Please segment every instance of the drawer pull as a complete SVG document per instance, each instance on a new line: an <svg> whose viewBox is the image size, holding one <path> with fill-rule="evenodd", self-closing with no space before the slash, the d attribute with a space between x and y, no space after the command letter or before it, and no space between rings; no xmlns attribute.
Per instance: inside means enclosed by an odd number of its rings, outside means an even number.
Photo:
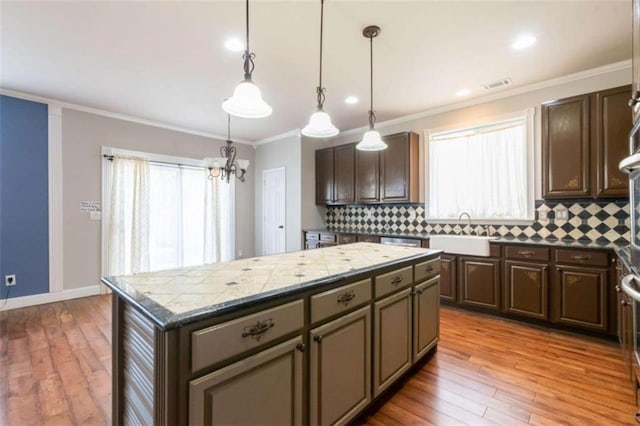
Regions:
<svg viewBox="0 0 640 426"><path fill-rule="evenodd" d="M421 289L417 289L415 293L418 295L421 295L423 292L423 290Z"/></svg>
<svg viewBox="0 0 640 426"><path fill-rule="evenodd" d="M296 346L296 349L300 351L300 352L304 352L306 350L306 346L302 343L298 343Z"/></svg>
<svg viewBox="0 0 640 426"><path fill-rule="evenodd" d="M391 282L391 284L396 286L400 284L403 280L403 277L401 276L395 276Z"/></svg>
<svg viewBox="0 0 640 426"><path fill-rule="evenodd" d="M581 261L585 261L590 259L590 256L588 255L573 255L572 254L571 259Z"/></svg>
<svg viewBox="0 0 640 426"><path fill-rule="evenodd" d="M349 291L338 296L337 301L338 304L342 304L345 306L347 306L351 300L352 301L356 296L354 292L355 291Z"/></svg>
<svg viewBox="0 0 640 426"><path fill-rule="evenodd" d="M425 268L425 272L429 273L433 271L434 269L432 265L430 265Z"/></svg>
<svg viewBox="0 0 640 426"><path fill-rule="evenodd" d="M517 254L524 256L531 256L535 254L536 253L532 250L518 250Z"/></svg>
<svg viewBox="0 0 640 426"><path fill-rule="evenodd" d="M316 335L313 340L318 343L321 343L322 339L322 336L318 335Z"/></svg>
<svg viewBox="0 0 640 426"><path fill-rule="evenodd" d="M620 304L623 306L627 306L628 304L629 303L625 300L621 300Z"/></svg>
<svg viewBox="0 0 640 426"><path fill-rule="evenodd" d="M243 338L250 337L257 341L261 339L267 331L274 327L275 324L273 323L272 319L268 319L264 321L259 321L254 325L245 328L245 331L243 331L242 336Z"/></svg>

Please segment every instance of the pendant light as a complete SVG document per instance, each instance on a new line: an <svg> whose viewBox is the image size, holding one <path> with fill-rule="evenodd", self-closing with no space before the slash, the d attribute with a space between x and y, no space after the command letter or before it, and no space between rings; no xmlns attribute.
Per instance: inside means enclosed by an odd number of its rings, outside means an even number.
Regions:
<svg viewBox="0 0 640 426"><path fill-rule="evenodd" d="M361 142L356 145L356 149L364 151L377 151L387 149L387 144L381 139L380 135L374 126L376 119L373 107L373 38L379 35L381 29L377 26L369 26L363 29L363 36L369 38L370 44L370 109L368 113L369 117L369 130L364 134Z"/></svg>
<svg viewBox="0 0 640 426"><path fill-rule="evenodd" d="M246 48L243 54L244 66L244 80L238 84L235 89L232 97L224 101L222 105L223 110L229 114L244 118L262 118L271 115L272 109L262 98L260 90L252 80L252 73L255 67L254 62L255 54L250 52L249 43L249 0L246 0Z"/></svg>
<svg viewBox="0 0 640 426"><path fill-rule="evenodd" d="M325 112L323 107L325 99L325 88L322 87L322 57L323 35L323 18L324 0L321 0L320 29L320 50L319 73L319 83L316 89L317 97L317 111L311 115L309 122L301 131L303 135L316 138L328 138L336 135L340 132L331 122L330 116Z"/></svg>

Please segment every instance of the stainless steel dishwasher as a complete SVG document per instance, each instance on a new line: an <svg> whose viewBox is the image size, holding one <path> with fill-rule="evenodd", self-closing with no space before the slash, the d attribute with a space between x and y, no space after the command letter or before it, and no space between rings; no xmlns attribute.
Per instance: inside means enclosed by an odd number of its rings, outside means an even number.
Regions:
<svg viewBox="0 0 640 426"><path fill-rule="evenodd" d="M390 237L381 237L380 242L381 244L396 245L403 246L418 247L422 247L422 241L419 239L410 238Z"/></svg>

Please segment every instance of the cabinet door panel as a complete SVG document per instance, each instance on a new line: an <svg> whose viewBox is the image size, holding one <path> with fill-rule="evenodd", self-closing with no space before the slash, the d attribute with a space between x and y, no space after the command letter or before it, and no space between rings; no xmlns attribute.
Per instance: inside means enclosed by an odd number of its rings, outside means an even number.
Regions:
<svg viewBox="0 0 640 426"><path fill-rule="evenodd" d="M335 148L334 173L335 182L334 189L334 204L345 204L354 203L355 199L355 144L340 146Z"/></svg>
<svg viewBox="0 0 640 426"><path fill-rule="evenodd" d="M269 425L302 424L302 354L297 348L302 342L302 338L298 337L190 382L189 387L189 423L211 425L216 424L233 425L254 424ZM243 401L243 407L238 406L237 401Z"/></svg>
<svg viewBox="0 0 640 426"><path fill-rule="evenodd" d="M411 336L412 324L411 289L407 289L375 303L374 308L374 396L378 395L392 383L411 366L412 358L412 347Z"/></svg>
<svg viewBox="0 0 640 426"><path fill-rule="evenodd" d="M544 264L526 263L509 261L505 261L505 312L536 318L548 320L548 267Z"/></svg>
<svg viewBox="0 0 640 426"><path fill-rule="evenodd" d="M435 277L421 284L415 286L415 291L413 309L413 363L417 361L434 346L438 342L439 332L439 277Z"/></svg>
<svg viewBox="0 0 640 426"><path fill-rule="evenodd" d="M457 276L456 272L457 268L456 256L444 254L441 257L440 280L440 299L455 302L457 297Z"/></svg>
<svg viewBox="0 0 640 426"><path fill-rule="evenodd" d="M401 202L418 201L418 151L418 135L410 132L387 136L384 138L389 148L381 151L380 157L380 197L382 202Z"/></svg>
<svg viewBox="0 0 640 426"><path fill-rule="evenodd" d="M332 204L334 196L334 149L332 148L327 149L317 150L315 153L315 157L316 193L316 205Z"/></svg>
<svg viewBox="0 0 640 426"><path fill-rule="evenodd" d="M310 331L311 356L310 360L311 378L311 423L320 425L340 423L344 424L369 403L371 396L371 347L370 343L371 327L371 310L369 306Z"/></svg>
<svg viewBox="0 0 640 426"><path fill-rule="evenodd" d="M380 200L379 185L379 152L363 151L356 150L356 201L363 203L377 202Z"/></svg>
<svg viewBox="0 0 640 426"><path fill-rule="evenodd" d="M596 101L595 124L596 128L595 149L596 154L595 158L597 174L596 179L597 185L595 197L619 197L628 195L628 176L619 170L618 163L628 155L629 151L628 136L631 130L632 124L631 112L628 103L631 93L630 85L596 93L595 97Z"/></svg>
<svg viewBox="0 0 640 426"><path fill-rule="evenodd" d="M589 151L590 143L589 113L590 109L589 94L565 99L543 105L542 112L543 198L565 198L590 196L590 181L589 177L590 161Z"/></svg>
<svg viewBox="0 0 640 426"><path fill-rule="evenodd" d="M460 303L495 310L500 310L500 275L499 260L479 258L466 258L462 257L459 261L460 281Z"/></svg>
<svg viewBox="0 0 640 426"><path fill-rule="evenodd" d="M558 266L556 270L554 295L555 299L555 309L554 318L555 322L578 327L603 331L607 331L607 317L606 313L608 273L607 269L585 268L577 268L565 266Z"/></svg>

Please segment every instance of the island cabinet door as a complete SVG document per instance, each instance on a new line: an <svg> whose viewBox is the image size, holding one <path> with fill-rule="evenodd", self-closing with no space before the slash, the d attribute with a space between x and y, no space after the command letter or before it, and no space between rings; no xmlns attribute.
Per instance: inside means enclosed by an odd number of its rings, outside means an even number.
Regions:
<svg viewBox="0 0 640 426"><path fill-rule="evenodd" d="M362 410L371 401L371 312L370 305L366 307L321 326L310 331L310 423L315 425L344 424Z"/></svg>
<svg viewBox="0 0 640 426"><path fill-rule="evenodd" d="M415 286L414 290L413 309L413 362L415 363L437 343L439 335L439 285L440 277L436 277Z"/></svg>
<svg viewBox="0 0 640 426"><path fill-rule="evenodd" d="M410 288L374 303L374 396L378 396L383 391L410 367L412 362L412 289Z"/></svg>
<svg viewBox="0 0 640 426"><path fill-rule="evenodd" d="M500 310L500 260L483 258L472 258L460 257L459 262L460 303L467 305L475 306L487 309L496 310Z"/></svg>
<svg viewBox="0 0 640 426"><path fill-rule="evenodd" d="M189 382L189 424L200 425L297 425L302 424L302 372L304 347L302 343L302 337L298 337Z"/></svg>
<svg viewBox="0 0 640 426"><path fill-rule="evenodd" d="M541 319L549 320L548 307L548 266L544 264L511 261L507 260L505 263L505 311L509 313Z"/></svg>
<svg viewBox="0 0 640 426"><path fill-rule="evenodd" d="M608 269L561 266L557 266L554 285L554 313L553 318L554 322L586 329L603 331L607 331L607 299Z"/></svg>

